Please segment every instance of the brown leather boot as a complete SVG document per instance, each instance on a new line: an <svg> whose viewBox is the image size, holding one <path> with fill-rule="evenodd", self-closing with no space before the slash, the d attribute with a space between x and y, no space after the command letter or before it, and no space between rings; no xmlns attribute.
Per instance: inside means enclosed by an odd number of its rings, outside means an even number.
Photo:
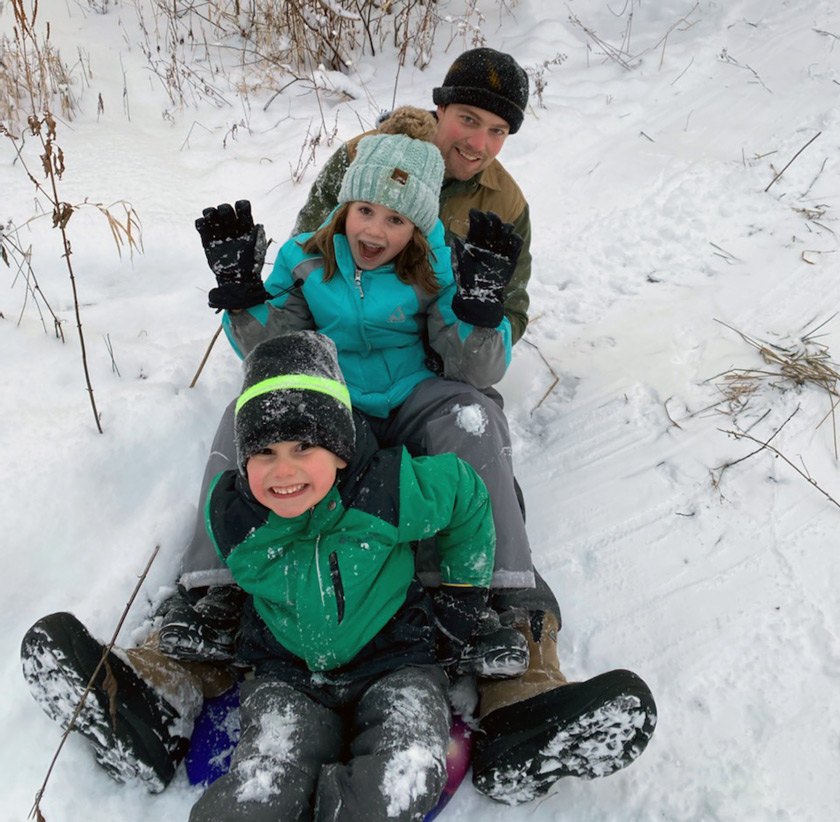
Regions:
<svg viewBox="0 0 840 822"><path fill-rule="evenodd" d="M528 641L530 660L529 669L520 677L510 680L480 682L480 733L476 735L473 762L473 781L478 790L495 800L513 805L529 801L546 793L561 777L574 776L589 779L608 775L632 763L644 750L655 728L656 707L649 688L636 674L625 670L610 671L583 682L568 682L560 669L557 654L557 618L550 613L532 612L529 619L518 625Z"/></svg>

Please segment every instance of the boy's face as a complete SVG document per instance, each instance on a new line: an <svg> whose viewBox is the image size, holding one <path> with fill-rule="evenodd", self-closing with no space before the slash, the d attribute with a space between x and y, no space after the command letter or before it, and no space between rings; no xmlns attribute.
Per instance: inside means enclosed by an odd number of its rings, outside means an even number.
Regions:
<svg viewBox="0 0 840 822"><path fill-rule="evenodd" d="M372 270L393 260L406 246L413 236L415 224L396 211L381 205L360 201L355 201L350 204L346 219L345 232L355 264L360 270Z"/></svg>
<svg viewBox="0 0 840 822"><path fill-rule="evenodd" d="M486 110L462 104L450 104L436 107L438 122L435 141L444 158L446 178L466 181L489 166L500 151L509 133L509 124L502 118Z"/></svg>
<svg viewBox="0 0 840 822"><path fill-rule="evenodd" d="M250 489L257 500L282 518L292 518L298 516L314 506L324 498L335 483L337 470L346 467L347 462L323 447L289 441L271 444L249 458L246 469Z"/></svg>

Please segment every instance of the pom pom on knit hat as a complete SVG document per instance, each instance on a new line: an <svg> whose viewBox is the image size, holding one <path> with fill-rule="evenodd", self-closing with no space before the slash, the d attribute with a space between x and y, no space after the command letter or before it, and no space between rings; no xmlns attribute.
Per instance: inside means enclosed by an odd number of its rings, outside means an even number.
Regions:
<svg viewBox="0 0 840 822"><path fill-rule="evenodd" d="M509 125L511 134L517 133L522 123L528 100L528 78L526 73L510 55L488 48L478 48L464 52L456 59L445 76L442 86L433 89L433 100L436 105L462 104L469 105L489 111L505 120Z"/></svg>
<svg viewBox="0 0 840 822"><path fill-rule="evenodd" d="M383 115L377 123L377 132L385 134L403 134L414 139L423 140L434 143L437 129L437 119L430 111L412 106L401 106Z"/></svg>
<svg viewBox="0 0 840 822"><path fill-rule="evenodd" d="M321 446L347 461L352 458L355 447L355 432L348 390L339 367L335 345L331 339L314 331L301 331L270 339L258 345L244 360L245 375L242 392L236 404L234 431L238 468L244 473L249 458L272 443L295 441Z"/></svg>
<svg viewBox="0 0 840 822"><path fill-rule="evenodd" d="M443 181L444 165L439 149L432 143L421 139L414 139L404 134L376 134L364 137L358 144L356 155L345 174L338 198L339 203L363 201L381 205L396 211L412 222L426 235L430 234L438 219L440 190Z"/></svg>

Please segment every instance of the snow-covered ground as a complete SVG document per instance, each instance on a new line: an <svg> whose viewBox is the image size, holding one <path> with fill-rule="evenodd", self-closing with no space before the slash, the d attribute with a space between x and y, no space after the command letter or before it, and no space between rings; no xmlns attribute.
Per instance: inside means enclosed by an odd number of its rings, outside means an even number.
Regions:
<svg viewBox="0 0 840 822"><path fill-rule="evenodd" d="M722 373L755 368L778 374L740 334L820 362L816 343L840 360L838 248L840 181L840 7L830 0L631 0L611 6L604 0L513 0L483 4L485 43L513 54L547 84L500 156L530 200L534 232L531 324L503 384L535 561L563 605L562 663L569 678L585 678L615 666L633 669L651 685L659 707L659 727L646 753L631 768L603 780L561 782L547 799L516 809L498 806L465 785L442 818L454 820L830 820L840 804L840 627L839 482L832 401L823 387L763 377L739 407L730 403ZM31 700L18 666L19 639L35 618L56 610L73 610L98 636L108 638L153 548L161 548L121 636L128 643L177 569L178 555L191 530L204 458L221 411L239 387L239 362L221 338L194 389L188 387L218 323L204 296L212 283L192 222L205 206L247 197L274 240L285 239L316 171L335 147L322 142L299 184L291 181L309 131L337 125L336 141L351 137L393 103L397 61L392 53L360 58L343 86L359 97L317 96L294 84L265 107L271 93L253 94L246 105L227 90L228 107L173 107L142 54L135 2L87 4L40 0L37 27L47 24L65 62L85 67L78 117L57 127L66 163L60 198L71 203L128 201L141 219L145 253L118 256L106 221L90 207L76 212L69 224L91 375L105 434L97 434L84 384L69 283L55 229L44 215L20 231L42 290L65 324L66 345L46 333L20 278L2 265L0 305L3 572L0 576L1 819L25 819L59 739L58 729ZM160 796L110 782L79 740L68 740L41 807L48 821L185 819L196 794L182 775ZM431 90L466 43L442 27L426 71L407 66L398 73L396 102L431 106ZM0 221L20 226L43 209L8 140L0 141ZM12 4L0 3L0 33L12 34ZM462 3L440 2L441 11L455 15Z"/></svg>

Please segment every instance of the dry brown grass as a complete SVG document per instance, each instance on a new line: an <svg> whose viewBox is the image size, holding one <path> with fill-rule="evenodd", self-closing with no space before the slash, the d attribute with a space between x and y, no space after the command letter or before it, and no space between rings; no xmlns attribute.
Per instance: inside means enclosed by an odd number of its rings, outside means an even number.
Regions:
<svg viewBox="0 0 840 822"><path fill-rule="evenodd" d="M767 450L787 465L836 507L840 504L810 473L800 456L801 468L773 442L803 407L801 403L766 437L755 436L749 431L772 417L772 392L781 394L814 387L826 395L828 410L816 427L831 419L835 461L838 457L836 411L840 396L838 389L840 373L819 333L836 315L832 316L794 336L787 343L774 343L756 339L722 322L758 352L766 368L730 369L710 379L721 394L722 399L711 408L730 417L735 427L718 430L736 440L750 442L757 446L753 451L711 469L712 486L719 490L724 473L729 469ZM746 430L740 423L741 418L748 415L754 418Z"/></svg>
<svg viewBox="0 0 840 822"><path fill-rule="evenodd" d="M18 135L24 130L29 112L50 110L58 112L63 119L71 120L77 111L77 101L73 92L74 84L70 71L56 48L49 42L48 35L39 37L29 25L16 25L12 39L5 35L0 40L0 122L11 132ZM25 15L22 0L13 0L13 4Z"/></svg>
<svg viewBox="0 0 840 822"><path fill-rule="evenodd" d="M744 341L757 350L767 368L730 369L717 375L709 380L717 386L723 397L718 406L731 415L744 411L755 398L762 394L762 389L767 387L780 391L807 386L815 387L826 394L828 410L819 425L830 419L832 424L835 458L838 454L836 411L840 398L838 387L840 383L840 373L826 345L821 342L819 333L837 315L833 316L804 331L787 344L774 343L758 340L724 323L720 323L738 334Z"/></svg>

